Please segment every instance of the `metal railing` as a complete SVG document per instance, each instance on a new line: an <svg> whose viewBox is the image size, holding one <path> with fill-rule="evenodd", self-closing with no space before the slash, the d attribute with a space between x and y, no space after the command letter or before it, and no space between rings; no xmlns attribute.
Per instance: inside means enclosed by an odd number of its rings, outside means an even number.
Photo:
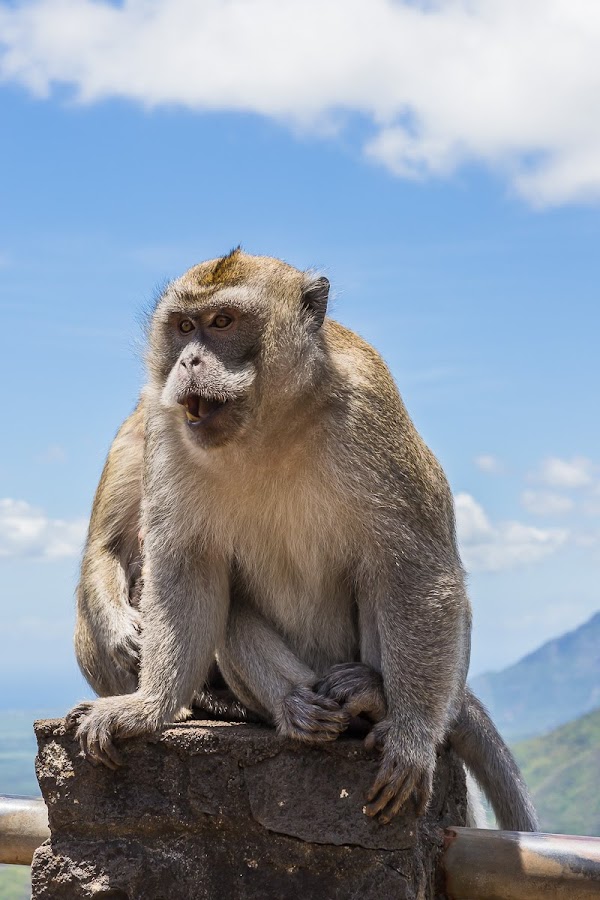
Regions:
<svg viewBox="0 0 600 900"><path fill-rule="evenodd" d="M442 867L448 900L571 900L600 900L600 838L451 827L446 830ZM50 837L47 810L43 800L23 797L0 796L0 863L30 865L35 849Z"/></svg>
<svg viewBox="0 0 600 900"><path fill-rule="evenodd" d="M593 900L600 900L600 838L451 827L445 832L445 850L442 860L448 900Z"/></svg>
<svg viewBox="0 0 600 900"><path fill-rule="evenodd" d="M47 809L43 799L12 796L0 796L0 863L9 864L31 865L34 851L46 840L50 837Z"/></svg>

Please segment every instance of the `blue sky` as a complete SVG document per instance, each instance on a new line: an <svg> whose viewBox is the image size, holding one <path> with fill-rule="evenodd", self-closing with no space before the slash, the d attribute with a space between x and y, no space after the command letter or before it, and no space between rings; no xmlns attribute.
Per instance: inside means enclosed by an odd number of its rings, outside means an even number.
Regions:
<svg viewBox="0 0 600 900"><path fill-rule="evenodd" d="M323 4L281 2L273 25L271 0L228 3L143 0L114 4L47 0L0 4L0 310L0 392L4 421L0 451L0 705L65 707L87 692L73 662L71 638L78 553L107 446L143 384L141 323L158 285L202 259L222 254L239 242L250 252L280 256L299 267L320 267L333 282L335 316L370 340L388 360L414 420L448 473L457 501L459 529L475 613L473 672L504 666L549 638L581 623L600 607L600 446L598 334L600 139L594 51L600 49L598 11L555 1L551 17L537 0L521 15L513 2L439 3L427 11L421 5L353 0L341 20L338 0ZM370 20L372 56L355 65L361 28ZM539 36L531 55L510 39L517 27ZM447 46L472 47L474 33L482 47L473 57L452 57ZM564 86L548 101L556 68ZM269 46L259 43L271 21ZM286 52L271 58L278 39Z"/></svg>

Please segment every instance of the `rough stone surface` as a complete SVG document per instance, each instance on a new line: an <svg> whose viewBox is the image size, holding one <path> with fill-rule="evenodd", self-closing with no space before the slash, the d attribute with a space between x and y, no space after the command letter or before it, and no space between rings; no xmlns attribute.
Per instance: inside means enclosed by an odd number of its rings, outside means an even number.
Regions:
<svg viewBox="0 0 600 900"><path fill-rule="evenodd" d="M134 740L121 743L125 764L117 773L85 762L60 719L35 723L39 749L36 765L39 783L49 811L51 838L36 851L32 868L33 900L62 900L66 898L105 898L115 900L260 900L295 898L302 900L432 900L441 896L436 885L436 869L445 825L464 825L465 791L462 766L448 749L439 755L433 802L427 817L419 821L409 813L384 827L363 815L364 796L377 770L377 761L357 739L342 739L317 750L279 739L271 729L251 725L192 721L170 727L154 742Z"/></svg>

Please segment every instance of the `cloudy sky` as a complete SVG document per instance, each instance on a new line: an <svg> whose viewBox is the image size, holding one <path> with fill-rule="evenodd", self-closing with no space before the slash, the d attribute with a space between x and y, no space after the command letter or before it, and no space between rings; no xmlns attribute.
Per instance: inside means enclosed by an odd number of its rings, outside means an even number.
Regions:
<svg viewBox="0 0 600 900"><path fill-rule="evenodd" d="M473 673L506 665L549 638L582 622L600 607L600 427L598 398L600 134L600 9L594 0L445 0L405 3L389 0L45 0L0 2L0 354L3 425L0 458L0 705L64 707L84 693L72 656L73 594L81 545L94 490L109 442L142 385L142 321L158 285L201 259L221 254L236 244L325 271L334 285L334 314L377 346L390 364L414 419L448 472L456 499L459 529L475 613Z"/></svg>

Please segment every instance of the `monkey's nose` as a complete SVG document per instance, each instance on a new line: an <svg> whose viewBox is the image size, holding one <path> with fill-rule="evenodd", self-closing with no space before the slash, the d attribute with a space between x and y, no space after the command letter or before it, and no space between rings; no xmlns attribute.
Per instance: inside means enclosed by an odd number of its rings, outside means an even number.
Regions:
<svg viewBox="0 0 600 900"><path fill-rule="evenodd" d="M189 357L180 359L181 365L187 370L192 370L200 365L200 359L198 355L196 355Z"/></svg>

